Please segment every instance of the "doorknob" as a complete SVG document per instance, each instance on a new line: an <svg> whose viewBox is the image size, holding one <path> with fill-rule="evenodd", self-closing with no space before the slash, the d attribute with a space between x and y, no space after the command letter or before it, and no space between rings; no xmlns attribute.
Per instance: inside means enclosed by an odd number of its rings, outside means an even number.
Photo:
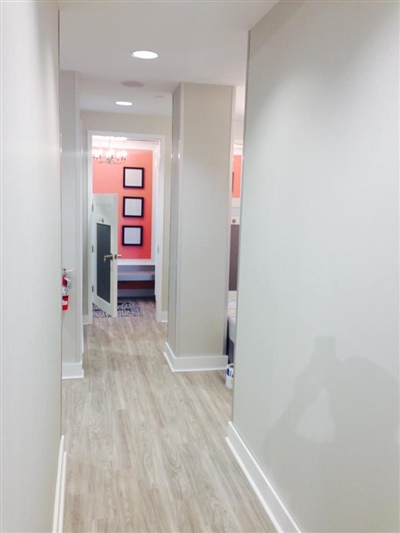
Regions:
<svg viewBox="0 0 400 533"><path fill-rule="evenodd" d="M113 255L111 254L107 255L104 255L104 258L103 259L105 263L107 259L111 261L113 260Z"/></svg>
<svg viewBox="0 0 400 533"><path fill-rule="evenodd" d="M120 257L122 257L122 255L120 254L116 254L114 255L114 259L116 259L116 260Z"/></svg>

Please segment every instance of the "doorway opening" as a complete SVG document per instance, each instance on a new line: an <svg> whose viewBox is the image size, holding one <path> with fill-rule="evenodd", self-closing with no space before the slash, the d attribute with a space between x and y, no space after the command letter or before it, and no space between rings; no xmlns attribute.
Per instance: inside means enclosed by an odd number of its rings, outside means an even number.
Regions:
<svg viewBox="0 0 400 533"><path fill-rule="evenodd" d="M234 143L232 184L231 197L231 210L230 243L229 273L228 294L228 304L227 317L228 321L227 330L227 339L226 352L229 364L234 364L234 356L236 340L237 293L238 289L238 273L239 251L240 221L241 188L242 176L242 164L243 152L242 143Z"/></svg>
<svg viewBox="0 0 400 533"><path fill-rule="evenodd" d="M112 316L117 316L117 298L154 296L156 320L162 321L163 245L164 169L165 153L165 141L163 136L133 134L117 132L88 131L88 154L92 153L93 148L103 149L104 154L110 147L116 151L124 150L127 159L119 163L101 163L90 158L88 166L89 228L89 285L88 289L89 313L89 324L93 318L93 303ZM100 272L107 275L106 283L110 288L105 289L104 282L97 279ZM101 258L97 241L99 234L102 240ZM99 296L99 291L107 296L106 306ZM115 211L106 219L104 213L111 209ZM106 197L115 197L107 200L109 205L104 206ZM109 237L104 245L104 239L110 233Z"/></svg>

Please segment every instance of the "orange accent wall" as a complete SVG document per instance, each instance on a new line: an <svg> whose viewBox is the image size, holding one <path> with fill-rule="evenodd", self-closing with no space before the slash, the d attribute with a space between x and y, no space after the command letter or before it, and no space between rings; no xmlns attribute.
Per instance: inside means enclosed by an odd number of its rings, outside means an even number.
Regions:
<svg viewBox="0 0 400 533"><path fill-rule="evenodd" d="M121 165L100 164L94 161L93 164L93 193L98 194L119 194L118 211L118 218L119 222L118 235L118 253L122 255L121 259L151 259L152 237L152 184L153 154L151 150L127 150L127 160ZM123 188L123 166L130 167L144 167L144 188ZM128 217L123 217L123 196L132 197L144 197L144 218ZM122 245L122 225L143 226L142 242L142 246L130 246Z"/></svg>
<svg viewBox="0 0 400 533"><path fill-rule="evenodd" d="M232 197L235 198L240 198L241 192L241 185L242 163L242 156L240 155L234 155L233 176L232 193Z"/></svg>

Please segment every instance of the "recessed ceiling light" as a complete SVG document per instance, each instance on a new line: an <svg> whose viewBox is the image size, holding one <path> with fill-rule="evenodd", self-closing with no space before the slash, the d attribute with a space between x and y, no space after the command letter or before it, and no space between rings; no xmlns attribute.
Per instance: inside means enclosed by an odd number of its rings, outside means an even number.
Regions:
<svg viewBox="0 0 400 533"><path fill-rule="evenodd" d="M117 101L115 102L117 105L124 106L129 106L133 105L132 102L124 101Z"/></svg>
<svg viewBox="0 0 400 533"><path fill-rule="evenodd" d="M143 59L154 59L158 57L158 54L154 52L150 51L135 51L131 54L132 56L133 57Z"/></svg>

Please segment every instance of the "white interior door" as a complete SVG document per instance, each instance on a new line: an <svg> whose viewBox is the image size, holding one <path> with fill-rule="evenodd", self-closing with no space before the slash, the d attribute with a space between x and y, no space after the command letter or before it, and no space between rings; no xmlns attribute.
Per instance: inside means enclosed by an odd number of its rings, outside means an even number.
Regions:
<svg viewBox="0 0 400 533"><path fill-rule="evenodd" d="M113 317L117 317L117 294L118 272L118 242L117 238L118 228L118 194L93 194L94 218L94 229L93 233L94 239L94 303L101 309Z"/></svg>

